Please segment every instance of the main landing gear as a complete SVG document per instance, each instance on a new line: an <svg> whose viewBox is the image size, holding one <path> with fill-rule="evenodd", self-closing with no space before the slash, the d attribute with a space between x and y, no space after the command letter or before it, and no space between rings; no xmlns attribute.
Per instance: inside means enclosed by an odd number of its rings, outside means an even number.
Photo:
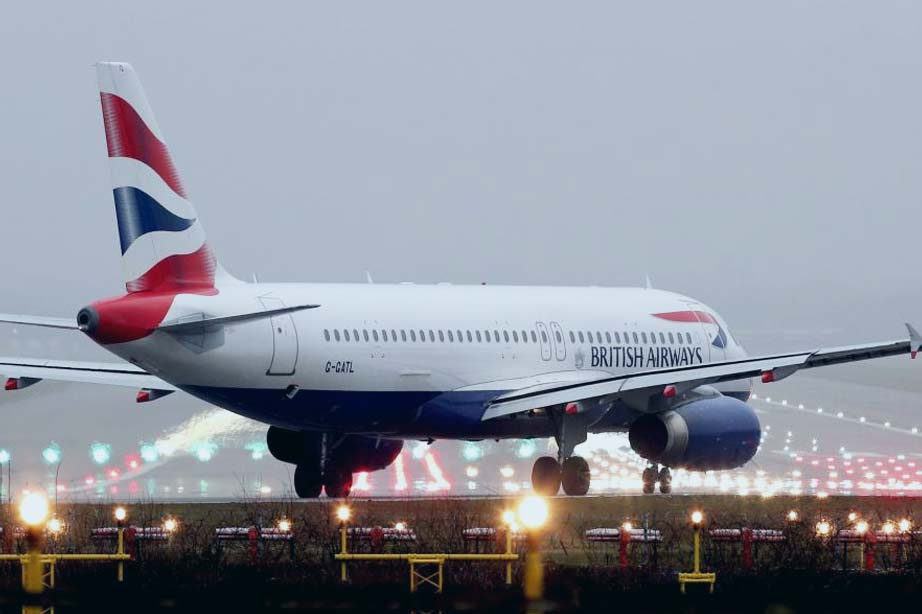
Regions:
<svg viewBox="0 0 922 614"><path fill-rule="evenodd" d="M534 463L532 473L532 485L534 493L546 496L556 495L562 486L564 493L573 496L582 496L588 493L591 479L589 465L583 457L573 455L574 448L588 439L585 421L577 414L571 415L559 410L549 411L557 431L555 437L558 447L558 458L547 456L540 457Z"/></svg>
<svg viewBox="0 0 922 614"><path fill-rule="evenodd" d="M644 470L642 476L643 486L641 491L645 494L652 494L655 490L656 482L660 483L660 492L663 494L671 494L671 473L668 467L659 468L655 463Z"/></svg>

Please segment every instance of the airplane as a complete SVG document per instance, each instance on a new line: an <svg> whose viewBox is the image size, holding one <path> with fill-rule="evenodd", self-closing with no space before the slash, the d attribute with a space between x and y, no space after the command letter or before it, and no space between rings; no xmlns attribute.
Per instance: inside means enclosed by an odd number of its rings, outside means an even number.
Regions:
<svg viewBox="0 0 922 614"><path fill-rule="evenodd" d="M301 498L349 496L353 474L389 467L407 440L555 438L558 456L542 456L532 465L532 488L538 494L586 495L591 487L588 463L574 451L591 433L626 432L632 449L650 463L641 476L643 493L671 492L671 469L718 470L742 467L760 447L761 427L749 400L752 378L775 382L804 369L909 353L914 359L922 344L922 336L908 323L909 339L749 357L717 311L692 298L653 288L552 287L473 285L246 283L225 272L207 243L204 228L186 192L135 70L128 63L104 62L96 65L126 289L125 294L92 302L72 318L0 314L0 322L79 331L122 360L108 363L0 357L6 391L23 389L45 379L132 387L143 404L180 391L268 425L267 446L275 459L295 465L293 490Z"/></svg>

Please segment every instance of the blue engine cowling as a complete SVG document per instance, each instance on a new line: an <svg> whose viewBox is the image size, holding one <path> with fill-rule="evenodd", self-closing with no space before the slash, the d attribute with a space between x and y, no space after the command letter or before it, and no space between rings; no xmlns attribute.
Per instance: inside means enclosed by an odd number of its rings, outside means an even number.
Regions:
<svg viewBox="0 0 922 614"><path fill-rule="evenodd" d="M717 395L692 401L661 413L642 416L632 424L629 433L630 443L635 452L646 459L673 468L684 468L692 470L717 470L738 468L753 458L760 443L761 432L759 422L753 409L745 403L735 398Z"/></svg>

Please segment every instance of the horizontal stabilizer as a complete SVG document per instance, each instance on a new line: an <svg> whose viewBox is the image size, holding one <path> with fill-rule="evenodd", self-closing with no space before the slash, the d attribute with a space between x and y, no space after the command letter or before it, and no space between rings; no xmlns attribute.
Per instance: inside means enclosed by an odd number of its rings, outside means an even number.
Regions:
<svg viewBox="0 0 922 614"><path fill-rule="evenodd" d="M54 328L62 329L79 330L77 323L75 318L67 318L8 314L0 313L0 323L5 323Z"/></svg>
<svg viewBox="0 0 922 614"><path fill-rule="evenodd" d="M179 334L187 334L200 332L206 329L236 323L282 315L302 310L318 308L320 305L315 304L300 305L224 316L211 316L201 313L164 323L157 327L156 330Z"/></svg>

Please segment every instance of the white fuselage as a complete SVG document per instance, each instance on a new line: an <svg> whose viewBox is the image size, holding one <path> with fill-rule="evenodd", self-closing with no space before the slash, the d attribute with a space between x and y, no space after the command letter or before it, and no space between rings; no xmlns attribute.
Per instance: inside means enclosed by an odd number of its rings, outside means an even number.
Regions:
<svg viewBox="0 0 922 614"><path fill-rule="evenodd" d="M644 370L737 359L746 355L717 313L698 301L667 291L632 288L347 284L238 284L221 287L216 295L178 294L164 322L304 304L319 304L317 308L183 336L158 331L138 341L107 346L113 352L195 395L252 418L285 427L432 437L523 436L542 434L529 427L478 428L484 402L503 392L544 381L580 380ZM712 321L677 321L653 314L709 313ZM748 382L734 383L733 392L748 393ZM619 430L628 426L607 424L604 430Z"/></svg>

